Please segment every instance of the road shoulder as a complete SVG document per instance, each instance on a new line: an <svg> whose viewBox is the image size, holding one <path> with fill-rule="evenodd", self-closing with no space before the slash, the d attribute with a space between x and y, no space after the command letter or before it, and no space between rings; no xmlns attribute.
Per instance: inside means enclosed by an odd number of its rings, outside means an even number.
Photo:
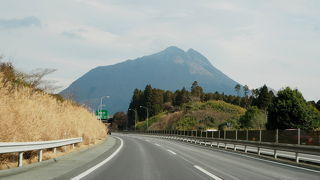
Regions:
<svg viewBox="0 0 320 180"><path fill-rule="evenodd" d="M5 170L0 172L0 178L4 178L9 180L22 179L39 179L43 180L48 179L69 179L103 160L107 156L111 154L115 151L120 144L119 139L109 136L107 140L100 144L94 147L84 151L80 151L56 158L20 168Z"/></svg>

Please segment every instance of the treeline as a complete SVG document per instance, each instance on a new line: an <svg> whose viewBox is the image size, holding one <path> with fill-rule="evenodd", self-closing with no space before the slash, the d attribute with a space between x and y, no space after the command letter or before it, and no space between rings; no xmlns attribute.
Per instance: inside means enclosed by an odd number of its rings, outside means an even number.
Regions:
<svg viewBox="0 0 320 180"><path fill-rule="evenodd" d="M148 112L149 117L156 115L164 111L172 112L180 110L182 104L198 101L204 102L212 100L221 100L231 104L237 105L247 109L246 113L239 121L241 128L250 129L262 129L260 128L274 129L278 128L281 129L296 128L315 129L320 127L320 100L317 102L307 102L298 90L287 88L279 91L276 96L266 85L258 89L251 89L247 86L236 85L234 88L237 96L231 95L227 95L218 92L212 93L204 93L203 89L196 80L191 86L190 91L188 91L185 87L174 92L154 88L150 85L147 85L144 90L135 89L133 93L132 99L128 109L128 121L127 126L130 127L134 126L135 117L139 121L145 120Z"/></svg>

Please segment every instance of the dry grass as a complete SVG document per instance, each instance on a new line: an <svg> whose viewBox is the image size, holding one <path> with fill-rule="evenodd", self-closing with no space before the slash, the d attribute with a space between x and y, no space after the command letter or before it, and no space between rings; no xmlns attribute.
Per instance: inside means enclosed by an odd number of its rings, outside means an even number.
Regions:
<svg viewBox="0 0 320 180"><path fill-rule="evenodd" d="M106 130L105 125L101 123L96 119L95 115L91 113L85 108L79 106L70 101L61 102L44 92L36 91L33 89L26 87L15 88L8 85L4 85L2 79L2 74L0 74L0 142L16 142L39 141L56 140L77 137L83 137L83 144L94 144L97 140L106 138Z"/></svg>
<svg viewBox="0 0 320 180"><path fill-rule="evenodd" d="M173 124L183 117L184 115L184 113L180 111L181 112L178 112L170 113L164 116L162 116L160 120L152 124L149 128L151 130L156 130L167 129L171 129L172 124Z"/></svg>

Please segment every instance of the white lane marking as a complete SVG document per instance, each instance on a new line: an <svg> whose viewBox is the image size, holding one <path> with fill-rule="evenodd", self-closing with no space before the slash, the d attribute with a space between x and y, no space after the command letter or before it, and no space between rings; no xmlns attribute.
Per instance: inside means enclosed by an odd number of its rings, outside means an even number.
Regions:
<svg viewBox="0 0 320 180"><path fill-rule="evenodd" d="M103 161L89 169L80 174L73 178L70 179L73 180L79 180L91 173L97 169L105 164L109 161L115 156L118 154L121 149L122 149L123 145L124 144L122 139L118 137L115 137L119 139L121 143L117 150L114 152L107 158Z"/></svg>
<svg viewBox="0 0 320 180"><path fill-rule="evenodd" d="M175 155L177 154L171 150L168 149L167 151Z"/></svg>
<svg viewBox="0 0 320 180"><path fill-rule="evenodd" d="M250 155L244 155L239 153L226 151L225 150L217 149L210 149L213 150L229 154L231 154L244 157L257 160L260 161L268 162L271 163L275 164L289 167L299 169L308 171L318 173L320 173L320 171L306 168L301 167L287 164L282 163L269 160L262 159L249 156ZM173 144L173 143L169 141L169 142L165 140L162 140L171 144ZM185 144L192 145L188 143L187 143ZM195 147L200 147L198 146L192 146Z"/></svg>
<svg viewBox="0 0 320 180"><path fill-rule="evenodd" d="M162 145L160 145L156 143L155 144L155 145L160 147Z"/></svg>
<svg viewBox="0 0 320 180"><path fill-rule="evenodd" d="M212 178L216 180L222 180L222 179L218 177L204 169L197 165L194 165L194 167L202 172Z"/></svg>

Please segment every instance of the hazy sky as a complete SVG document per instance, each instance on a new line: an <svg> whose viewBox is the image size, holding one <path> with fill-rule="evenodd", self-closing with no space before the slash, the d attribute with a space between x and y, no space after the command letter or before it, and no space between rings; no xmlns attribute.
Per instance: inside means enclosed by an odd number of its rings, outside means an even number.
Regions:
<svg viewBox="0 0 320 180"><path fill-rule="evenodd" d="M320 0L314 0L149 0L5 0L0 0L0 53L13 62L19 69L27 71L37 68L53 68L59 70L48 78L58 81L59 85L65 87L85 73L96 66L109 65L160 51L171 45L177 46L185 50L192 48L198 51L207 57L213 65L241 84L246 84L253 88L259 87L265 84L277 90L283 87L288 86L299 89L308 100L320 100Z"/></svg>

